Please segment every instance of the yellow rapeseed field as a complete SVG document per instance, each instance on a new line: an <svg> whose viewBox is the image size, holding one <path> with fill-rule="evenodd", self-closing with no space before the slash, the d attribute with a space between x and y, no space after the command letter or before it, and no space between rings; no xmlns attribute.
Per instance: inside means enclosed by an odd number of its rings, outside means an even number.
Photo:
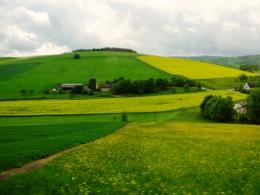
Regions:
<svg viewBox="0 0 260 195"><path fill-rule="evenodd" d="M248 76L257 76L256 74L243 71L236 69L218 65L186 59L168 57L150 56L140 56L137 58L161 70L169 73L175 75L182 75L192 79L207 79L216 78L233 77L237 77L242 74L244 74Z"/></svg>
<svg viewBox="0 0 260 195"><path fill-rule="evenodd" d="M99 99L79 100L34 100L12 101L0 101L0 115L6 115L10 116L17 115L50 115L73 114L93 114L110 113L131 112L155 112L173 110L198 106L202 101L205 96L211 94L226 96L232 96L236 100L245 99L247 96L243 94L229 90L217 90L219 91L203 92L188 94L162 95L158 96L134 97L106 98Z"/></svg>

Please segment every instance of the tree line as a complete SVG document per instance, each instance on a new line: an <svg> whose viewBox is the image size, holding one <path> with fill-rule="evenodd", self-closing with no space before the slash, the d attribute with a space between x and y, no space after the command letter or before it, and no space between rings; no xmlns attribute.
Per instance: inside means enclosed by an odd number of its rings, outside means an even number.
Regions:
<svg viewBox="0 0 260 195"><path fill-rule="evenodd" d="M115 94L139 94L152 93L161 91L174 87L183 87L187 89L191 87L200 87L200 86L196 81L180 76L176 76L171 79L171 80L159 78L155 79L151 78L146 80L136 80L126 79L122 78L116 79L112 82L106 82L112 84L112 93Z"/></svg>
<svg viewBox="0 0 260 195"><path fill-rule="evenodd" d="M241 122L244 123L253 123L260 124L260 90L259 88L250 92L250 93L247 99L247 110L246 114L241 114L237 113L234 109L234 102L232 98L233 97L222 98L224 97L219 96L209 95L205 97L200 106L202 116L206 118L214 121L223 122L229 122L233 121L237 119Z"/></svg>
<svg viewBox="0 0 260 195"><path fill-rule="evenodd" d="M93 51L109 51L124 52L133 53L137 53L135 50L126 48L109 47L103 47L105 48L99 48L85 49L81 49L73 50L73 52L78 52Z"/></svg>

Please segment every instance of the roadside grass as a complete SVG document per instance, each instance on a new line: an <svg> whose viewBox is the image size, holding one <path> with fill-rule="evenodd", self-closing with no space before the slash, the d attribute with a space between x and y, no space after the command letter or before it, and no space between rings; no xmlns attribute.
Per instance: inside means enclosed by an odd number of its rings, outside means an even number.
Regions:
<svg viewBox="0 0 260 195"><path fill-rule="evenodd" d="M31 125L24 123L23 127L16 124L16 120L12 120L13 126L1 126L0 122L0 171L16 167L19 167L31 161L39 159L50 155L71 147L94 140L107 135L122 127L125 124L118 122L113 122L95 123L93 122L85 123L48 124L42 125L37 124Z"/></svg>
<svg viewBox="0 0 260 195"><path fill-rule="evenodd" d="M159 69L174 75L182 75L192 79L203 79L218 78L233 77L237 77L242 74L244 74L248 76L257 76L257 74L239 70L237 69L232 68L214 64L187 59L168 57L152 56L146 55L142 55L144 56L139 56L137 57L138 59L143 61Z"/></svg>
<svg viewBox="0 0 260 195"><path fill-rule="evenodd" d="M237 100L246 99L247 95L237 92L229 90L218 90L220 91L199 92L201 93L185 94L163 95L140 97L130 97L108 98L93 99L83 100L35 100L13 101L0 101L0 115L5 116L23 116L48 115L64 115L93 114L103 114L114 113L129 112L133 113L140 112L157 112L175 110L199 106L205 96L211 94L225 96L223 97L230 96Z"/></svg>
<svg viewBox="0 0 260 195"><path fill-rule="evenodd" d="M260 126L205 123L178 123L160 122L158 123L132 123L113 134L90 143L82 148L58 158L48 165L30 173L19 175L0 183L0 191L4 194L98 194L210 194L258 194L260 190L259 154L260 146Z"/></svg>

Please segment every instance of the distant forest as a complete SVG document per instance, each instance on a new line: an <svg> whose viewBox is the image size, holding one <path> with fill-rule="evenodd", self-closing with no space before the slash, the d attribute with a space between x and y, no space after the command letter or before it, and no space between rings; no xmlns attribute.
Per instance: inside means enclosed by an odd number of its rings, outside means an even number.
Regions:
<svg viewBox="0 0 260 195"><path fill-rule="evenodd" d="M108 47L103 47L105 48L101 48L85 49L81 49L73 50L73 52L78 52L93 51L109 51L124 52L133 53L137 53L135 50L124 48Z"/></svg>

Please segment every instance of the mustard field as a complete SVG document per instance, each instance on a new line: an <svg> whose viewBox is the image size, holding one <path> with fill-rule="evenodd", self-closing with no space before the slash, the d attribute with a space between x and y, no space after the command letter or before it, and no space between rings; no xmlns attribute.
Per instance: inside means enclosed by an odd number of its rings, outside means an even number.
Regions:
<svg viewBox="0 0 260 195"><path fill-rule="evenodd" d="M144 62L153 66L154 67L171 74L176 75L180 75L185 76L192 79L205 79L218 78L233 77L237 77L241 75L242 74L244 74L248 76L256 76L256 74L254 73L247 72L236 69L223 66L219 65L212 64L204 62L190 60L190 59L175 58L171 57L170 57L148 56L139 56L138 59L143 61Z"/></svg>
<svg viewBox="0 0 260 195"><path fill-rule="evenodd" d="M94 114L109 113L132 112L156 112L174 110L199 106L202 101L204 97L210 94L226 96L232 96L236 100L246 99L247 95L237 92L229 90L218 90L216 91L202 92L190 94L161 95L156 96L136 97L107 98L98 99L78 100L33 100L11 101L0 101L0 115L10 116L29 115L54 115L77 114Z"/></svg>

